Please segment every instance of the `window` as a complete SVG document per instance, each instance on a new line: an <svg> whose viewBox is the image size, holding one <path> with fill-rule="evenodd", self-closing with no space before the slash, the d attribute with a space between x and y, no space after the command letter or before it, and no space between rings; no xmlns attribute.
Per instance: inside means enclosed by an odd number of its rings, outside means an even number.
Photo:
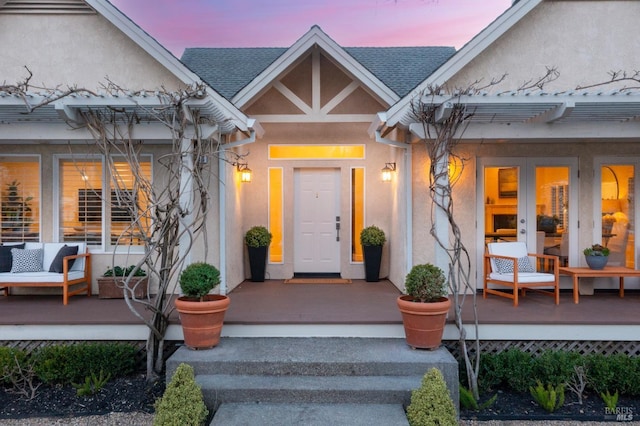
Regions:
<svg viewBox="0 0 640 426"><path fill-rule="evenodd" d="M68 159L59 159L59 169L61 194L59 209L59 217L60 241L83 241L92 246L112 246L119 245L134 246L143 244L141 237L148 232L150 221L148 215L144 214L148 205L144 192L137 189L137 182L127 162L114 160L112 170L107 174L101 157L80 160ZM145 179L151 180L151 160L149 156L143 156L140 160L141 172Z"/></svg>
<svg viewBox="0 0 640 426"><path fill-rule="evenodd" d="M0 160L0 178L1 190L0 194L1 212L1 236L2 242L23 241L39 241L40 235L40 168L39 157L33 156L2 156Z"/></svg>
<svg viewBox="0 0 640 426"><path fill-rule="evenodd" d="M364 168L358 167L351 169L351 227L352 231L351 240L352 254L351 258L352 262L363 262L363 256L362 247L360 243L360 234L364 226Z"/></svg>
<svg viewBox="0 0 640 426"><path fill-rule="evenodd" d="M269 250L269 263L283 263L283 169L278 167L276 168L269 168L269 229L272 234L272 241Z"/></svg>

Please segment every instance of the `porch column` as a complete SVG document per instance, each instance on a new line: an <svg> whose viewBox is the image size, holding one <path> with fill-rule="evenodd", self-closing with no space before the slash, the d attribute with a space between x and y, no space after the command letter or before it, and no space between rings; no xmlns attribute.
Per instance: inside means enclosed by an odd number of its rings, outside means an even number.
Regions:
<svg viewBox="0 0 640 426"><path fill-rule="evenodd" d="M180 187L179 202L183 211L188 212L180 221L179 232L179 243L178 250L179 258L184 260L186 265L191 263L190 246L192 242L190 234L187 230L193 220L193 189L192 172L194 165L192 142L190 138L183 137L181 141L180 150L182 164L180 180Z"/></svg>
<svg viewBox="0 0 640 426"><path fill-rule="evenodd" d="M447 245L450 238L449 223L447 212L441 206L447 206L451 203L450 192L445 189L450 187L448 169L448 155L441 153L435 154L439 160L433 165L435 173L435 199L437 203L434 207L434 212L433 216L434 224L434 233L438 240ZM440 246L436 240L434 252L435 256L435 265L442 269L447 277L448 276L450 259L446 249Z"/></svg>

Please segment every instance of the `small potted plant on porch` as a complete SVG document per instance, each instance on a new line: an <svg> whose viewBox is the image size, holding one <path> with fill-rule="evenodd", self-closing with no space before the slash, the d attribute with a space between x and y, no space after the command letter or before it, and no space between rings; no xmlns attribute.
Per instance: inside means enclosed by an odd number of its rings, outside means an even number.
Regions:
<svg viewBox="0 0 640 426"><path fill-rule="evenodd" d="M148 292L148 278L146 272L141 268L137 268L134 264L128 267L116 266L110 267L104 272L102 276L97 279L99 294L99 298L103 299L116 298L124 298L124 289L125 285L132 291L135 298L139 298L146 297Z"/></svg>
<svg viewBox="0 0 640 426"><path fill-rule="evenodd" d="M598 270L603 269L606 265L608 261L608 257L610 253L609 249L599 244L595 244L590 247L584 249L583 254L585 255L585 259L590 269Z"/></svg>
<svg viewBox="0 0 640 426"><path fill-rule="evenodd" d="M375 225L371 225L362 229L360 236L360 241L363 249L365 272L365 280L368 282L375 282L379 281L380 268L382 256L383 247L386 241L386 237L384 231Z"/></svg>
<svg viewBox="0 0 640 426"><path fill-rule="evenodd" d="M402 315L407 344L413 348L434 349L440 346L446 319L451 303L447 296L446 278L443 271L435 265L429 264L420 264L413 267L405 279L405 285L406 295L402 295L397 298L397 303Z"/></svg>
<svg viewBox="0 0 640 426"><path fill-rule="evenodd" d="M245 241L248 251L251 275L251 281L257 282L261 282L265 281L265 277L267 257L268 248L272 239L272 235L265 226L255 226L250 228L245 235Z"/></svg>
<svg viewBox="0 0 640 426"><path fill-rule="evenodd" d="M215 347L219 342L225 313L230 303L228 296L217 294L209 294L220 282L220 271L212 265L202 262L197 262L189 265L183 270L179 278L179 283L183 295L175 300L175 306L179 313L183 331L185 345L192 349L205 349Z"/></svg>

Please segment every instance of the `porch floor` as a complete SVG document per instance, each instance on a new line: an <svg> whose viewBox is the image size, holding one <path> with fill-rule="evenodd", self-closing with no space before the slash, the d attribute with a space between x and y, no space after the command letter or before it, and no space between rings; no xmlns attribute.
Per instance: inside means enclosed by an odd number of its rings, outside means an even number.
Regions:
<svg viewBox="0 0 640 426"><path fill-rule="evenodd" d="M246 281L229 293L231 304L225 318L224 334L242 336L247 327L263 327L261 333L269 336L268 327L343 326L393 327L394 333L401 328L401 316L394 301L400 293L388 280L374 283L356 279L350 284L284 284L283 280L268 280L260 283ZM629 289L621 299L616 292L597 291L593 296L580 296L580 304L574 304L571 292L561 292L560 305L555 305L550 297L530 292L515 309L510 299L489 295L486 300L478 293L477 304L481 338L498 339L490 327L501 327L501 336L536 336L543 339L551 339L548 330L562 328L563 335L586 340L593 340L595 328L612 340L638 340L640 336L640 292ZM100 299L96 297L73 296L67 306L63 306L61 295L0 297L0 341L8 338L2 336L9 326L22 326L102 326L103 328L88 329L87 333L112 333L116 326L139 326L140 322L129 310L122 299ZM471 324L473 320L472 298L467 297L463 312L464 323ZM172 326L179 326L178 315L174 312L171 317ZM447 328L452 329L452 314ZM538 330L531 335L531 329ZM306 335L315 335L308 331Z"/></svg>

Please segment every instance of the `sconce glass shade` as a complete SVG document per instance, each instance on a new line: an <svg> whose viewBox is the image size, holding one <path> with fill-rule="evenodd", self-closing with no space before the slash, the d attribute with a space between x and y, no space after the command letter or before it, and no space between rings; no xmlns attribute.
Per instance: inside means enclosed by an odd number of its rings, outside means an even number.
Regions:
<svg viewBox="0 0 640 426"><path fill-rule="evenodd" d="M237 169L240 174L240 181L244 183L249 182L251 182L252 174L252 173L251 169L249 169L247 164L238 164Z"/></svg>
<svg viewBox="0 0 640 426"><path fill-rule="evenodd" d="M382 181L385 182L390 182L392 179L392 172L395 172L396 168L396 163L385 163L385 167L381 170L382 176Z"/></svg>

